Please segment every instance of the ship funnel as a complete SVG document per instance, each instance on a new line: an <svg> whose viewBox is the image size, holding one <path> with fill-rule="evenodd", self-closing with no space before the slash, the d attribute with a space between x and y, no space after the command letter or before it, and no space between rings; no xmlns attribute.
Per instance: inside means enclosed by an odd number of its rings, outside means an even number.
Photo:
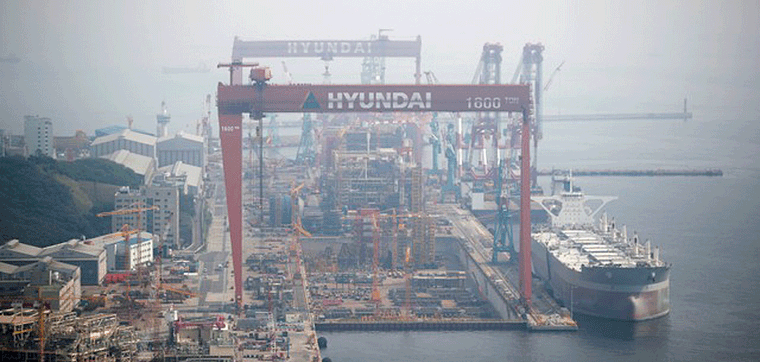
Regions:
<svg viewBox="0 0 760 362"><path fill-rule="evenodd" d="M608 223L607 214L606 212L602 214L601 221L601 230L606 233L607 231L608 233Z"/></svg>
<svg viewBox="0 0 760 362"><path fill-rule="evenodd" d="M627 235L627 229L626 225L623 225L622 228L622 237L624 241L624 242L628 243L629 241Z"/></svg>

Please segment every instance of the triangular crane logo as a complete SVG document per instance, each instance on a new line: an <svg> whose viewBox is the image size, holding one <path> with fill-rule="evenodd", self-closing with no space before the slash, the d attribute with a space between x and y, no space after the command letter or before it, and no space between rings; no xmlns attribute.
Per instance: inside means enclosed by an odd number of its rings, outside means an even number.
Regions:
<svg viewBox="0 0 760 362"><path fill-rule="evenodd" d="M314 94L310 91L307 96L303 104L303 109L321 109L321 107L316 98Z"/></svg>

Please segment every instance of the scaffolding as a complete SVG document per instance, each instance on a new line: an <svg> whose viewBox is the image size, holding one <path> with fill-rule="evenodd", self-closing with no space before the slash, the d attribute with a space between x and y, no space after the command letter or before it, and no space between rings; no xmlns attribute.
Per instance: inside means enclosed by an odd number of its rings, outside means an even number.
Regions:
<svg viewBox="0 0 760 362"><path fill-rule="evenodd" d="M41 360L40 353L44 354L44 360L50 362L107 361L129 362L135 360L138 339L133 326L121 326L115 314L100 314L77 317L75 313L50 313L49 311L26 308L4 309L0 315L0 332L2 336L0 348L4 356L11 360Z"/></svg>
<svg viewBox="0 0 760 362"><path fill-rule="evenodd" d="M398 154L393 149L378 149L368 152L346 151L334 151L336 187L335 192L336 202L339 209L344 207L354 210L364 207L379 207L392 202L392 196L398 192L396 187L398 176Z"/></svg>

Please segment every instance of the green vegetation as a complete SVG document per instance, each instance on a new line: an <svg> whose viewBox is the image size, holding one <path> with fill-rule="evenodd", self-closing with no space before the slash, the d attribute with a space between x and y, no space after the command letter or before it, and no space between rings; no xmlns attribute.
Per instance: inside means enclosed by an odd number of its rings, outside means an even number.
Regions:
<svg viewBox="0 0 760 362"><path fill-rule="evenodd" d="M98 158L89 158L85 159L80 159L73 162L57 162L57 172L77 181L91 181L114 185L124 186L137 187L143 182L143 178L125 166L118 164L106 159Z"/></svg>
<svg viewBox="0 0 760 362"><path fill-rule="evenodd" d="M101 203L93 203L76 182L84 180L117 185L138 186L142 178L129 169L104 159L86 159L73 162L59 162L47 157L5 157L0 160L0 242L17 239L24 243L39 246L51 245L84 235L91 236L110 232L110 219L95 217L96 213L112 209L113 204Z"/></svg>

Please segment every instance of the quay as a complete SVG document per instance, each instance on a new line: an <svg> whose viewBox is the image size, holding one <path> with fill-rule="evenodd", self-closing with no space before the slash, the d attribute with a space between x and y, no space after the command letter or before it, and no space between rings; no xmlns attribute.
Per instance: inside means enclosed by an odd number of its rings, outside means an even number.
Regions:
<svg viewBox="0 0 760 362"><path fill-rule="evenodd" d="M597 170L593 169L582 169L578 170L574 169L572 171L573 176L602 176L643 177L676 176L696 176L719 177L723 176L723 171L720 169L644 169L646 170L601 169ZM538 170L538 175L543 176L551 176L555 170Z"/></svg>
<svg viewBox="0 0 760 362"><path fill-rule="evenodd" d="M320 332L325 331L455 331L478 330L513 330L528 329L526 320L518 319L512 320L435 320L413 321L354 321L344 320L315 323L315 329Z"/></svg>

